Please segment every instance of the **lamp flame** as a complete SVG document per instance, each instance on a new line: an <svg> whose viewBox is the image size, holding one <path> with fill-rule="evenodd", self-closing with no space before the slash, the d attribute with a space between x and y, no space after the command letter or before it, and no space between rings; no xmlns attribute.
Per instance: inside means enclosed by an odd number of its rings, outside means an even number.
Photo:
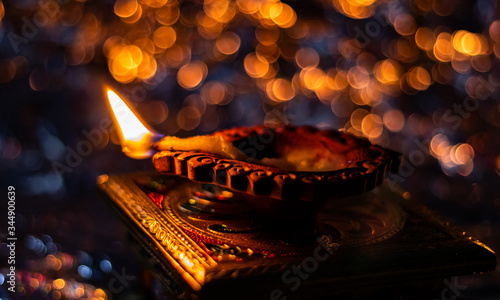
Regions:
<svg viewBox="0 0 500 300"><path fill-rule="evenodd" d="M142 159L151 157L154 152L153 148L153 144L161 138L162 136L156 133L147 127L143 121L139 119L138 115L128 105L124 100L113 91L108 89L107 92L109 106L115 127L119 136L122 151L128 156L135 159Z"/></svg>

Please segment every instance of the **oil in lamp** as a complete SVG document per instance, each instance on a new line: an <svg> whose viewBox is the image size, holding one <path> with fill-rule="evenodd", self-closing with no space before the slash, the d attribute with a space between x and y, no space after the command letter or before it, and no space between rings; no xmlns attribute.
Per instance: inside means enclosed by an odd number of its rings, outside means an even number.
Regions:
<svg viewBox="0 0 500 300"><path fill-rule="evenodd" d="M413 200L408 194L383 184L385 172L396 172L401 159L398 153L373 145L369 141L340 132L309 127L271 127L259 126L228 129L209 135L186 138L166 137L153 132L116 93L108 89L109 104L124 153L133 158L152 158L156 172L99 176L98 185L128 225L147 261L164 285L167 294L175 298L198 299L230 298L267 299L313 299L327 296L347 299L382 293L388 297L404 294L413 295L423 293L422 289L405 289L405 282L416 282L429 287L434 284L438 287L448 276L495 269L495 255L489 248L453 228Z"/></svg>

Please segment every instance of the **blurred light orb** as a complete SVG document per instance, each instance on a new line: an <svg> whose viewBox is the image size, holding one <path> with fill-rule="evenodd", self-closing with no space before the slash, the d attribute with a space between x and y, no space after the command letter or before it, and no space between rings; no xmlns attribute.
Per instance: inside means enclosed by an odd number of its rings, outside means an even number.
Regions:
<svg viewBox="0 0 500 300"><path fill-rule="evenodd" d="M166 49L174 45L175 42L177 37L176 31L170 26L162 26L155 30L152 39L154 43L157 47L162 49Z"/></svg>
<svg viewBox="0 0 500 300"><path fill-rule="evenodd" d="M100 269L104 272L108 273L112 271L112 265L110 261L108 260L101 260L100 265Z"/></svg>
<svg viewBox="0 0 500 300"><path fill-rule="evenodd" d="M393 83L397 83L401 76L401 68L400 64L396 61L392 59L388 59L377 63L374 68L375 70L375 76L379 82L388 84Z"/></svg>
<svg viewBox="0 0 500 300"><path fill-rule="evenodd" d="M415 34L415 42L417 46L421 49L425 51L431 51L433 48L436 38L436 37L433 30L429 28L425 27L420 27L422 28L418 28Z"/></svg>
<svg viewBox="0 0 500 300"><path fill-rule="evenodd" d="M182 130L189 131L196 129L200 123L201 115L200 111L195 107L193 106L188 106L184 107L178 112L177 117L177 124Z"/></svg>
<svg viewBox="0 0 500 300"><path fill-rule="evenodd" d="M399 132L403 129L405 122L404 116L402 112L399 110L395 109L391 109L384 113L383 118L383 122L385 127L390 131L395 132Z"/></svg>
<svg viewBox="0 0 500 300"><path fill-rule="evenodd" d="M177 74L177 80L180 85L187 90L191 90L196 88L200 86L202 82L206 77L208 72L208 69L205 63L201 61L194 61L194 62L187 64L183 66L179 70Z"/></svg>
<svg viewBox="0 0 500 300"><path fill-rule="evenodd" d="M368 114L368 115L364 117L361 124L361 128L364 135L371 139L375 139L381 136L383 132L383 124L382 120L378 115L374 114Z"/></svg>
<svg viewBox="0 0 500 300"><path fill-rule="evenodd" d="M362 122L364 118L368 115L369 115L369 111L365 109L361 108L358 108L351 113L350 120L351 124L353 128L360 132L362 131Z"/></svg>
<svg viewBox="0 0 500 300"><path fill-rule="evenodd" d="M341 13L351 18L356 19L364 19L370 17L374 14L374 4L376 4L376 0L333 0L334 8Z"/></svg>
<svg viewBox="0 0 500 300"><path fill-rule="evenodd" d="M454 49L459 52L470 56L474 56L485 53L487 50L487 43L481 35L468 32L464 30L459 30L453 34L452 41Z"/></svg>
<svg viewBox="0 0 500 300"><path fill-rule="evenodd" d="M301 48L296 52L295 56L295 60L298 66L303 69L308 67L312 68L317 67L320 61L320 58L317 52L312 48L308 47L303 47L305 48Z"/></svg>
<svg viewBox="0 0 500 300"><path fill-rule="evenodd" d="M52 284L55 289L59 290L63 289L66 285L66 283L64 279L60 278L55 280L54 280Z"/></svg>
<svg viewBox="0 0 500 300"><path fill-rule="evenodd" d="M413 34L416 30L416 24L415 20L411 15L407 14L400 14L395 17L394 22L394 27L396 31L400 34L404 36L408 36Z"/></svg>
<svg viewBox="0 0 500 300"><path fill-rule="evenodd" d="M368 72L365 68L357 66L355 66L350 69L347 76L349 84L354 88L359 89L366 87L369 84L370 80L370 76Z"/></svg>
<svg viewBox="0 0 500 300"><path fill-rule="evenodd" d="M216 41L216 46L219 51L223 54L227 55L231 55L237 52L239 48L241 43L241 39L240 38L236 33L230 32L226 32L222 34L221 34Z"/></svg>
<svg viewBox="0 0 500 300"><path fill-rule="evenodd" d="M311 67L310 67L303 69L300 73L300 75L301 81L304 87L310 90L316 90L321 88L325 82L326 80L326 76L323 70L319 68Z"/></svg>
<svg viewBox="0 0 500 300"><path fill-rule="evenodd" d="M455 50L453 45L451 41L451 36L449 33L443 32L438 35L438 36L436 41L433 47L433 53L436 58L440 61L444 62L448 62L452 59Z"/></svg>
<svg viewBox="0 0 500 300"><path fill-rule="evenodd" d="M415 67L411 69L410 69L408 73L407 74L407 81L412 88L422 91L427 89L431 83L431 78L427 70L422 67Z"/></svg>
<svg viewBox="0 0 500 300"><path fill-rule="evenodd" d="M78 268L78 273L82 278L87 279L91 278L92 276L92 269L89 267L85 265L80 265Z"/></svg>
<svg viewBox="0 0 500 300"><path fill-rule="evenodd" d="M265 59L261 57L256 57L258 56L254 53L250 53L245 57L244 62L244 66L247 73L250 77L257 78L261 78L265 76L268 72L270 68L269 63Z"/></svg>
<svg viewBox="0 0 500 300"><path fill-rule="evenodd" d="M284 101L288 101L295 97L295 89L290 81L283 78L279 78L274 80L269 81L268 85L266 89L270 98L276 101L280 102Z"/></svg>
<svg viewBox="0 0 500 300"><path fill-rule="evenodd" d="M124 18L129 17L133 15L137 10L139 5L137 1L138 0L117 0L115 3L114 7L114 11L117 16Z"/></svg>

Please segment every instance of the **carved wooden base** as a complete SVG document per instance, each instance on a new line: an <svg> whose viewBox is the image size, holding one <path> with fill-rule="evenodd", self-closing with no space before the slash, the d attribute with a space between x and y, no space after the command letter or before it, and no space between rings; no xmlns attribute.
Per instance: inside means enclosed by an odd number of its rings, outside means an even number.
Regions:
<svg viewBox="0 0 500 300"><path fill-rule="evenodd" d="M420 292L429 290L430 284L436 284L437 294L425 295L430 299L441 297L439 291L447 287L443 281L449 276L494 270L496 262L495 254L485 246L446 224L426 209L383 186L363 195L327 202L313 223L306 219L292 222L284 216L272 217L267 210L253 207L247 193L240 193L214 185L196 183L184 178L153 173L111 176L103 175L99 178L99 186L106 194L137 240L144 255L153 258L148 261L165 285L166 292L176 299L300 299L319 299L335 297L342 299L352 299L380 294L389 299L394 296L408 295L407 299L423 299ZM276 199L265 203L283 201Z"/></svg>

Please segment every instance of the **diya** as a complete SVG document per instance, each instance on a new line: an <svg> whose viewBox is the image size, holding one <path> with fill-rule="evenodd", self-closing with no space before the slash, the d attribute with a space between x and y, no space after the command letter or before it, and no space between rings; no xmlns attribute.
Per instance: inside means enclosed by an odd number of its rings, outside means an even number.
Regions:
<svg viewBox="0 0 500 300"><path fill-rule="evenodd" d="M273 128L262 126L235 128L190 138L164 137L151 131L115 93L109 92L110 105L124 152L134 158L152 157L155 172L118 175L101 175L98 180L98 185L128 225L145 262L164 284L166 293L174 299L313 299L337 297L344 299L368 298L383 294L385 299L421 299L447 288L442 282L451 276L493 270L496 264L495 255L489 248L454 228L411 199L407 194L383 183L386 172L397 172L401 159L398 153L372 144L367 140L338 131L288 126Z"/></svg>

